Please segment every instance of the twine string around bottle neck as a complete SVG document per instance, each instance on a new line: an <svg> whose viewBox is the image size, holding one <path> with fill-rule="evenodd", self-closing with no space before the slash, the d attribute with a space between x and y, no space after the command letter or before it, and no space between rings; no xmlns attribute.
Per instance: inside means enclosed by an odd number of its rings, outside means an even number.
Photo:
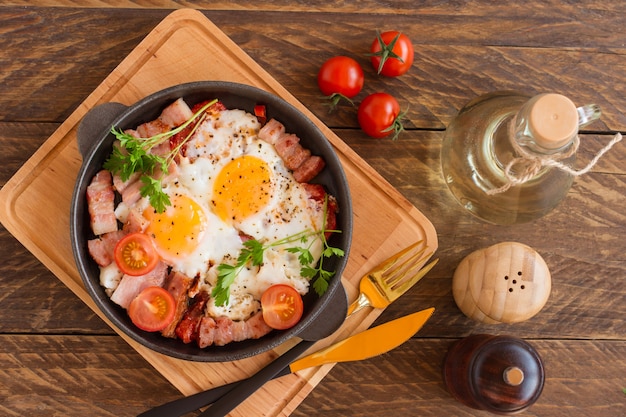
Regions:
<svg viewBox="0 0 626 417"><path fill-rule="evenodd" d="M560 162L560 160L566 159L575 154L578 149L580 142L578 135L575 138L571 146L566 152L553 155L541 155L531 154L524 149L516 140L512 141L513 147L520 156L511 160L507 165L504 172L508 182L501 187L485 191L489 195L493 195L505 192L512 187L518 185L526 183L537 175L542 168L547 167L553 167L561 170L573 176L579 176L585 174L591 170L602 156L611 149L614 145L622 140L622 135L618 132L608 144L596 154L594 158L582 169L576 170ZM520 171L519 174L512 173L515 166Z"/></svg>

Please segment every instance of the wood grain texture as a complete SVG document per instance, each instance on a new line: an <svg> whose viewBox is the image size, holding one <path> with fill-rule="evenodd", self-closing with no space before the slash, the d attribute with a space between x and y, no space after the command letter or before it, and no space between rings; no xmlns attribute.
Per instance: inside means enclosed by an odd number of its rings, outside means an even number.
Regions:
<svg viewBox="0 0 626 417"><path fill-rule="evenodd" d="M372 360L348 364L338 364L319 386L315 389L292 415L297 416L324 415L356 415L386 416L391 409L395 415L414 416L489 416L494 414L472 409L454 401L446 390L441 375L445 354L454 341L438 339L418 339L407 343L392 352ZM547 377L541 397L523 416L554 416L591 415L601 417L616 417L622 415L626 405L626 398L621 390L624 378L605 371L606 367L597 367L601 363L610 363L618 368L626 365L624 358L625 342L577 341L552 341L528 339L542 357Z"/></svg>
<svg viewBox="0 0 626 417"><path fill-rule="evenodd" d="M178 398L179 394L145 361L137 360L135 352L121 339L104 336L16 336L0 336L4 351L0 352L0 392L11 392L0 405L0 415L13 416L42 415L133 416L162 402ZM487 416L491 414L471 409L452 400L441 379L442 364L447 350L454 340L440 339L414 339L391 352L371 360L338 365L295 411L292 416L343 415L387 416L391 406L398 415L415 416ZM542 357L548 378L540 400L523 416L544 416L591 415L599 417L617 417L626 405L626 398L621 391L624 379L599 364L611 363L617 369L624 369L626 344L622 341L555 341L529 339Z"/></svg>
<svg viewBox="0 0 626 417"><path fill-rule="evenodd" d="M170 384L149 364L138 356L130 346L117 337L97 336L42 336L4 335L0 338L3 348L0 354L0 416L59 416L63 415L106 416L133 416L164 401L172 400L180 396L177 390Z"/></svg>
<svg viewBox="0 0 626 417"><path fill-rule="evenodd" d="M622 416L625 412L626 313L625 172L626 146L619 144L596 165L590 174L577 178L565 201L551 214L529 225L500 227L484 224L462 211L448 192L440 174L439 151L445 128L460 106L478 94L498 89L521 89L529 93L555 91L569 96L578 104L597 102L604 112L602 119L586 128L580 160L581 166L608 142L614 130L626 131L625 93L626 63L625 10L621 1L596 2L530 1L519 4L482 1L305 2L281 1L193 1L206 15L432 221L438 233L440 263L413 289L380 315L378 323L433 305L437 312L416 337L395 351L369 361L337 365L293 412L293 416L387 416L391 407L399 416L487 415L461 406L446 394L439 375L446 348L460 337L479 332L514 335L528 339L543 355L548 377L542 398L524 416ZM180 394L4 229L0 227L0 289L0 415L131 416ZM8 0L0 5L0 142L0 186L4 184L37 149L138 43L173 9L186 6L190 2L149 0L24 1ZM523 323L493 326L478 323L462 315L452 299L451 278L458 263L473 250L512 239L533 247L545 258L553 276L553 288L547 304L538 315ZM356 57L366 70L366 86L357 101L370 92L384 90L397 95L408 109L407 131L398 142L372 141L358 130L354 109L346 105L330 115L322 104L313 77L324 59L341 53ZM409 33L416 44L416 64L406 76L396 79L378 79L369 67L365 54L375 28L398 28Z"/></svg>
<svg viewBox="0 0 626 417"><path fill-rule="evenodd" d="M356 127L356 119L351 111L328 114L314 82L316 72L323 61L333 55L346 54L356 58L366 70L367 84L357 100L369 93L383 89L396 95L409 111L407 127L443 129L458 109L476 95L499 89L515 89L531 93L554 91L567 95L579 105L595 102L601 106L606 115L594 127L599 130L626 130L623 80L626 73L623 38L607 27L619 27L625 23L624 13L567 5L557 8L551 15L545 5L499 8L496 14L487 7L468 3L459 11L419 12L394 18L394 26L410 35L416 44L416 64L408 75L395 79L377 77L365 57L376 28L383 23L378 15L367 12L350 14L349 31L343 22L347 14L326 12L296 13L269 7L256 10L207 10L203 12L274 77L331 127ZM9 94L1 98L0 102L8 111L1 116L4 121L22 118L23 108L16 106L25 97L35 101L41 116L60 123L169 11L165 10L111 9L73 10L69 14L64 8L48 8L1 8L0 20L11 23L0 30L0 46L6 55L12 57L10 70L2 80ZM56 97L56 103L35 100L43 91ZM320 32L320 36L310 37L311 27ZM44 50L46 54L46 63L37 60ZM32 32L40 33L40 38L33 39Z"/></svg>

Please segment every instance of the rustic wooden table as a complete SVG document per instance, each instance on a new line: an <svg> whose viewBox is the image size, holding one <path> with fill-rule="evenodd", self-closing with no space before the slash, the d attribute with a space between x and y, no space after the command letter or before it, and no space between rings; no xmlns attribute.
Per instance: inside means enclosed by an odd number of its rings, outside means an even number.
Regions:
<svg viewBox="0 0 626 417"><path fill-rule="evenodd" d="M460 405L445 391L440 368L448 347L459 338L476 333L507 334L526 339L540 352L548 375L542 397L524 416L626 416L626 254L626 195L625 144L618 144L587 175L577 178L567 198L550 214L530 224L508 227L488 225L470 216L452 199L441 177L438 154L446 126L463 104L480 94L498 90L520 90L528 93L557 92L568 96L578 104L597 103L603 110L602 118L582 133L581 161L587 161L618 131L626 132L626 34L626 13L620 0L571 2L530 0L526 2L451 1L329 2L251 1L86 0L82 2L59 0L6 0L0 7L0 142L0 185L4 185L38 148L139 42L176 7L195 6L329 127L432 221L438 233L440 262L422 282L382 313L379 323L431 305L438 311L417 336L390 353L367 361L336 365L291 415L382 416L390 412L405 416L489 415ZM69 290L5 229L0 228L3 261L0 266L0 416L131 416L181 395L174 387ZM533 247L545 258L553 277L552 293L544 310L528 321L511 325L483 325L466 318L455 305L451 290L451 277L458 263L472 251L504 241L518 241ZM330 115L320 101L315 76L321 63L332 55L353 55L366 69L366 87L357 100L374 91L386 91L396 96L408 112L405 132L397 142L369 139L358 128L354 109L345 106ZM415 64L408 74L396 79L377 78L364 55L377 29L398 29L409 35L415 44Z"/></svg>

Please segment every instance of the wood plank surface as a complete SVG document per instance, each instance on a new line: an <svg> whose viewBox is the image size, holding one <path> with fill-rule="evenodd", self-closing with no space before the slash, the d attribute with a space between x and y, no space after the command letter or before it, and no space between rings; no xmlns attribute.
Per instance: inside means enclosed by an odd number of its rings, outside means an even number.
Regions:
<svg viewBox="0 0 626 417"><path fill-rule="evenodd" d="M499 89L516 89L531 93L553 91L569 95L577 104L598 103L605 114L585 131L581 159L586 162L618 131L626 132L626 58L625 11L622 1L529 1L523 3L471 1L428 1L301 2L281 1L193 2L202 12L305 105L433 222L438 233L440 263L421 283L380 315L379 323L432 304L438 311L416 338L393 352L368 361L337 365L291 415L298 416L384 416L391 408L404 415L486 415L459 405L445 391L440 378L440 365L448 345L462 336L480 332L511 334L526 338L542 353L548 377L542 398L524 416L620 416L626 414L626 363L626 313L625 172L626 146L619 144L598 163L591 173L577 179L566 200L553 213L529 225L501 227L479 223L456 205L441 178L438 153L444 130L456 111L475 95ZM6 231L0 227L3 260L0 271L0 415L131 416L180 394ZM183 1L8 1L0 5L0 122L0 186L4 184L34 152L119 63L172 9L192 5ZM516 240L534 247L546 260L554 277L552 294L542 313L526 322L508 326L483 326L464 317L453 303L450 281L456 265L471 251L506 240ZM347 105L331 115L321 103L314 77L324 58L345 53L357 58L366 71L366 87L357 99L380 89L394 93L408 109L407 132L395 143L370 140L359 132L354 110ZM416 62L409 74L397 79L377 79L364 56L375 29L398 28L410 34L416 46Z"/></svg>
<svg viewBox="0 0 626 417"><path fill-rule="evenodd" d="M0 353L0 380L12 380L11 396L0 404L0 416L47 415L133 416L150 407L178 397L177 393L150 365L136 359L136 353L121 339L102 336L32 336L15 335L0 337L0 341L12 354ZM374 359L350 364L338 364L310 396L292 415L298 416L336 415L341 416L388 415L390 404L398 415L439 417L443 414L453 416L488 416L492 414L469 409L451 400L441 380L441 363L452 341L444 339L414 339L390 353ZM623 380L596 364L609 362L622 369L626 366L624 355L625 342L530 340L531 344L540 352L554 382L545 386L541 399L525 416L559 415L592 415L596 417L618 417L616 411L625 405L620 386ZM581 361L580 356L593 355L594 361Z"/></svg>

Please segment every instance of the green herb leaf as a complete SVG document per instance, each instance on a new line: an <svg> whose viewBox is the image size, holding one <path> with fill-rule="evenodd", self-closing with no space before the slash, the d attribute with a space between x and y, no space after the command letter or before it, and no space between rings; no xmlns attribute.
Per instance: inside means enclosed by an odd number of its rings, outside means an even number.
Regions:
<svg viewBox="0 0 626 417"><path fill-rule="evenodd" d="M123 181L127 181L134 173L139 172L143 174L141 178L144 184L141 192L143 197L149 197L151 204L158 213L163 212L166 206L171 205L169 198L163 191L160 180L148 181L143 179L153 176L158 166L163 174L167 174L170 165L182 147L193 135L201 120L195 125L193 130L173 149L165 156L161 156L150 153L151 149L167 141L172 137L182 131L200 116L204 117L204 112L218 100L213 100L205 105L188 120L173 130L155 135L149 138L137 138L112 126L111 132L119 142L119 146L114 147L113 151L103 165L104 168L115 174L119 174Z"/></svg>
<svg viewBox="0 0 626 417"><path fill-rule="evenodd" d="M320 297L327 291L330 279L334 276L334 272L324 270L324 259L333 256L343 257L345 253L342 249L329 246L325 236L327 232L341 233L341 230L327 230L323 228L317 231L306 230L276 241L264 245L255 239L250 239L243 243L243 247L237 259L236 265L218 264L218 278L217 283L212 292L216 305L221 306L228 302L230 285L232 285L240 271L250 263L254 266L259 266L263 264L263 256L266 249L277 246L298 242L306 246L295 246L286 248L286 252L297 254L301 266L300 275L309 280L313 280L313 288ZM324 247L317 266L310 265L315 261L309 248L315 243L317 238L321 239ZM323 224L326 225L327 207L327 196L324 203L324 215Z"/></svg>
<svg viewBox="0 0 626 417"><path fill-rule="evenodd" d="M258 266L263 264L263 257L265 249L261 243L255 239L251 239L243 243L245 248L249 251L249 255L246 253L246 261L251 258L253 266Z"/></svg>
<svg viewBox="0 0 626 417"><path fill-rule="evenodd" d="M140 189L140 193L142 197L148 197L151 205L158 213L164 212L166 207L167 206L172 205L168 195L163 191L161 181L146 175L143 175L140 179L144 185Z"/></svg>
<svg viewBox="0 0 626 417"><path fill-rule="evenodd" d="M230 295L230 287L235 280L235 279L241 268L226 264L220 264L218 267L218 278L217 285L213 288L212 295L215 299L215 303L218 307L228 303Z"/></svg>
<svg viewBox="0 0 626 417"><path fill-rule="evenodd" d="M324 294L327 290L329 285L329 279L331 278L326 279L322 278L317 278L313 283L313 287L315 291L318 295Z"/></svg>
<svg viewBox="0 0 626 417"><path fill-rule="evenodd" d="M250 263L254 266L260 266L263 262L263 255L265 249L261 243L253 238L244 242L243 247L237 259L236 265L220 264L217 268L218 272L217 283L212 291L212 295L215 299L216 306L222 306L228 303L230 296L230 287L234 282L240 271Z"/></svg>

